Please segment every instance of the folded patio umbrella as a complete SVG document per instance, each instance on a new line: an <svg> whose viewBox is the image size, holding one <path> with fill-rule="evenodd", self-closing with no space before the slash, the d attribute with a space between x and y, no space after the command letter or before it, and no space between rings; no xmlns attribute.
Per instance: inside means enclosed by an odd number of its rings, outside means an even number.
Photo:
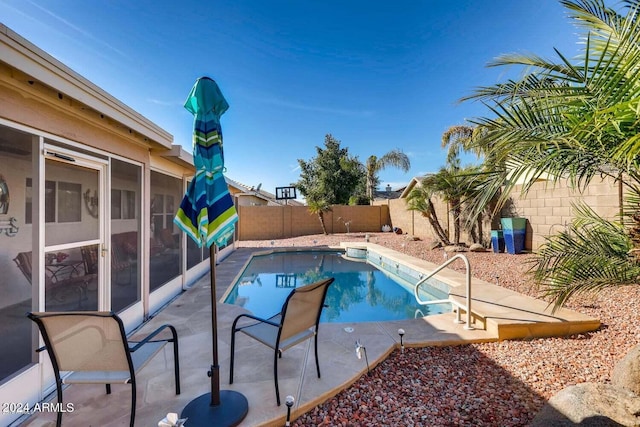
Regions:
<svg viewBox="0 0 640 427"><path fill-rule="evenodd" d="M203 243L210 247L214 243L218 246L223 246L232 235L237 221L236 210L223 174L224 164L220 118L227 110L229 106L215 81L207 77L202 77L196 81L185 103L185 108L194 115L193 146L193 155L196 172L177 213L174 222L201 247Z"/></svg>
<svg viewBox="0 0 640 427"><path fill-rule="evenodd" d="M215 247L225 245L234 232L237 215L235 207L223 174L224 168L223 142L220 118L227 110L229 106L215 81L207 77L201 77L195 83L184 105L194 116L193 139L193 157L196 171L173 221L200 247L204 244L210 248L213 362L208 373L211 380L211 392L192 400L184 409L180 417L188 419L188 425L229 426L237 425L248 413L248 400L240 393L228 390L220 391L217 340L217 320L215 282Z"/></svg>

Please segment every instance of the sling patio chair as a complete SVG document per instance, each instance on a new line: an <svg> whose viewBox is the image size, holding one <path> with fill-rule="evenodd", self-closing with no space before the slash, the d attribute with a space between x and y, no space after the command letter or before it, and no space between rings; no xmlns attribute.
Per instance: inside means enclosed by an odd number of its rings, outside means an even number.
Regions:
<svg viewBox="0 0 640 427"><path fill-rule="evenodd" d="M178 338L175 328L170 325L163 325L139 341L128 341L122 320L112 312L84 311L73 312L33 312L26 315L37 324L44 341L45 346L35 351L39 352L46 349L50 358L54 372L56 383L58 407L62 408L63 398L62 394L63 384L106 384L106 394L111 394L111 384L131 384L132 392L130 427L134 426L136 407L136 373L169 342L173 343L175 385L175 394L180 394ZM171 339L153 339L165 329L170 329ZM62 410L57 415L57 427L61 427L62 417Z"/></svg>
<svg viewBox="0 0 640 427"><path fill-rule="evenodd" d="M274 350L274 380L277 405L280 406L280 399L278 383L278 358L282 357L282 353L287 349L314 336L315 357L318 379L321 375L318 358L318 327L327 291L334 278L330 278L298 288L293 289L286 299L279 313L267 319L263 319L249 314L240 314L234 321L232 327L230 373L230 384L233 384L235 344L235 332L242 332ZM251 323L239 326L238 321L244 318L251 319Z"/></svg>

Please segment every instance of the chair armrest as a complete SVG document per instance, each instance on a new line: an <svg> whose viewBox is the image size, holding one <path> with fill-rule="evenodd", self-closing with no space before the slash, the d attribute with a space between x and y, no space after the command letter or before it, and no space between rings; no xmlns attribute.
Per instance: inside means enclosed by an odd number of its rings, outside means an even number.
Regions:
<svg viewBox="0 0 640 427"><path fill-rule="evenodd" d="M264 319L250 314L242 314L238 316L237 316L233 323L232 329L235 330L240 330L246 327L252 326L257 324L260 323L266 323L275 327L279 327L281 325L268 319ZM241 317L245 317L256 321L256 323L252 323L247 325L239 326L241 327L236 328L236 325L238 321Z"/></svg>
<svg viewBox="0 0 640 427"><path fill-rule="evenodd" d="M139 341L128 341L128 343L136 344L128 350L132 351L130 352L134 352L142 346L147 343L152 342L159 342L163 341L170 342L177 342L177 333L175 327L168 324L166 324L161 326ZM170 329L172 334L172 338L167 339L155 340L151 340L166 328Z"/></svg>

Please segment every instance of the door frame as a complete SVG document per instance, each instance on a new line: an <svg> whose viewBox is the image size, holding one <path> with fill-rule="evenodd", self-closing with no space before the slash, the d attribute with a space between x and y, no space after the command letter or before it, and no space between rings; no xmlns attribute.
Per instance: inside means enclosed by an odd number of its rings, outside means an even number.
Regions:
<svg viewBox="0 0 640 427"><path fill-rule="evenodd" d="M74 150L61 147L45 142L43 148L43 171L40 175L40 188L44 188L46 177L46 164L47 160L60 162L72 166L82 167L96 171L98 175L98 186L97 190L98 204L98 238L57 245L46 245L44 218L38 218L42 227L43 233L42 245L38 248L39 278L39 283L43 285L45 276L44 257L45 253L51 250L61 250L95 244L99 245L98 268L98 305L97 310L104 311L109 309L110 299L110 270L109 266L111 262L109 249L110 245L107 241L109 234L110 226L109 219L110 193L107 173L108 169L108 160L95 157ZM45 287L40 285L38 303L40 311L45 311ZM42 190L38 196L44 198L44 194ZM44 208L44 199L40 205ZM44 214L44 209L40 209L41 213Z"/></svg>

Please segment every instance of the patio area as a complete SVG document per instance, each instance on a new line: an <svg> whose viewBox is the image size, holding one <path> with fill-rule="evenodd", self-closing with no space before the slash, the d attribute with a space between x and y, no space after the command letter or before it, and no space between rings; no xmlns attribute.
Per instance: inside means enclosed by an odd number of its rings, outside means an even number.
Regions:
<svg viewBox="0 0 640 427"><path fill-rule="evenodd" d="M292 419L306 412L350 385L367 372L366 360L355 357L355 340L365 345L370 367L374 366L399 345L398 327L405 330L404 343L408 346L441 345L496 341L501 330L506 331L508 338L559 335L596 329L599 324L597 320L571 310L561 310L550 316L545 303L533 304L531 298L474 278L473 286L478 319L487 325L486 329L467 330L455 322L452 313L405 321L338 324L320 324L319 353L322 378L316 378L312 342L307 341L285 352L279 363L279 373L281 398L291 395L295 397ZM211 340L209 275L205 275L192 287L174 300L141 329L141 334L165 323L173 324L177 328L180 340L180 357L182 381L182 394L176 397L173 389L172 356L168 347L138 374L138 399L136 425L153 427L169 412L180 412L193 399L211 390L206 373L211 363ZM233 319L244 311L241 307L218 303L219 353L221 376L221 389L235 390L245 395L249 403L249 411L241 426L274 426L285 425L286 405L276 406L272 372L272 350L241 335L237 339L235 380L233 385L228 385L230 328ZM70 386L64 393L65 401L74 403L74 411L63 415L63 425L110 426L127 425L130 407L129 386L113 386L113 393L106 396L103 385ZM245 264L256 248L239 248L219 265L216 271L216 292L220 298ZM23 422L22 426L39 427L55 425L55 413L39 413ZM396 252L395 256L401 259L407 256ZM453 277L462 274L455 272L446 272Z"/></svg>

